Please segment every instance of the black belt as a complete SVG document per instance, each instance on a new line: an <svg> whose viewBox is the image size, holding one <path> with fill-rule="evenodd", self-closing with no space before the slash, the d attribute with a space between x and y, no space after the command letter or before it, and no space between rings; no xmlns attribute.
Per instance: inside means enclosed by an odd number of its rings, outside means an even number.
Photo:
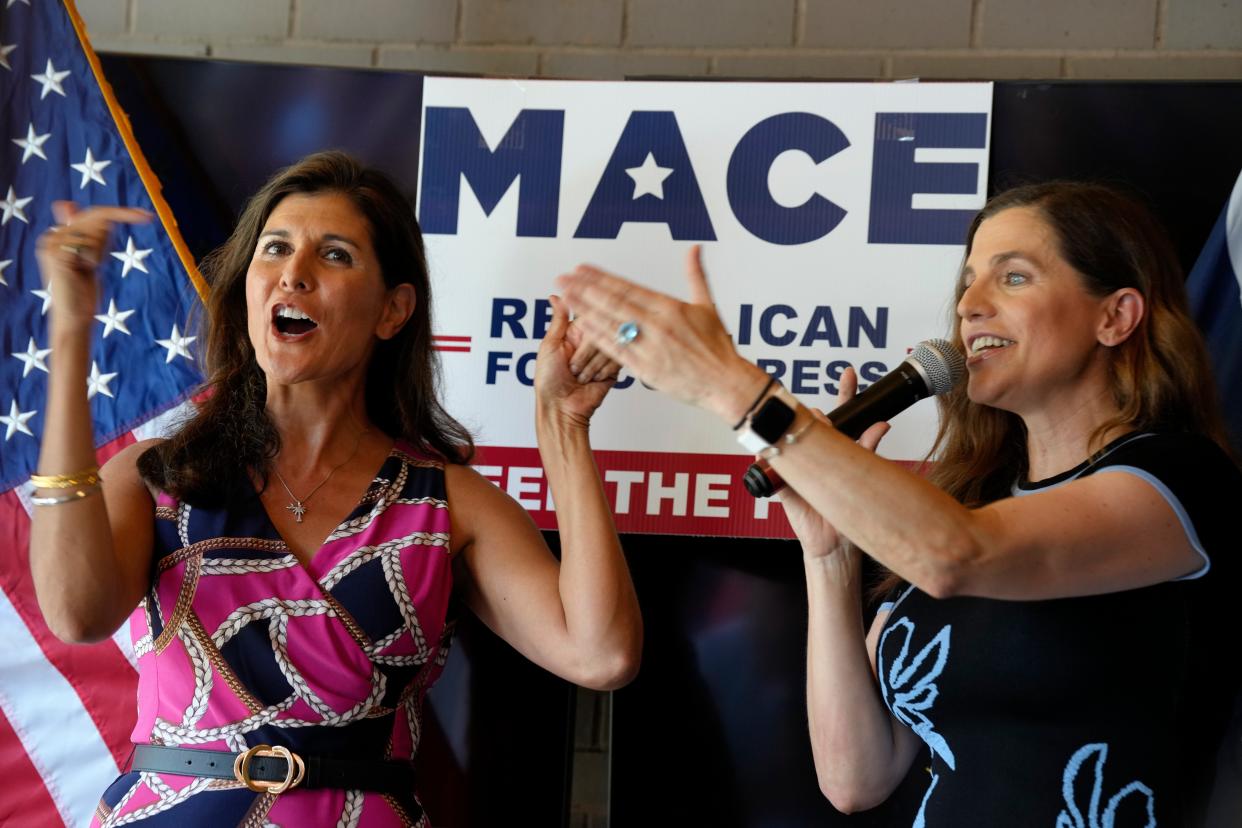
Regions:
<svg viewBox="0 0 1242 828"><path fill-rule="evenodd" d="M144 744L135 745L132 770L238 780L256 792L277 794L296 787L364 790L407 797L413 794L415 777L412 763L405 761L342 759L316 755L300 756L282 747L256 746L241 754L224 751L214 751Z"/></svg>

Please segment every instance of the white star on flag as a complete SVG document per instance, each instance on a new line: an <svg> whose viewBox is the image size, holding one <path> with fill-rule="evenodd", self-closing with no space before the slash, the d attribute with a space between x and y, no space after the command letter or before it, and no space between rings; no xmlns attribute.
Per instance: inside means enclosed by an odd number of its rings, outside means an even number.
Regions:
<svg viewBox="0 0 1242 828"><path fill-rule="evenodd" d="M8 56L12 51L16 49L18 44L0 44L0 66L7 70L12 71L11 66L8 61Z"/></svg>
<svg viewBox="0 0 1242 828"><path fill-rule="evenodd" d="M663 182L673 172L673 168L664 168L659 166L655 160L653 154L649 152L643 164L639 167L627 168L626 173L636 182L632 198L636 200L643 195L650 194L659 199L663 200Z"/></svg>
<svg viewBox="0 0 1242 828"><path fill-rule="evenodd" d="M91 371L87 381L87 386L88 400L93 398L97 393L113 398L114 396L108 387L108 383L117 376L117 373L101 373L98 366L97 362L92 361Z"/></svg>
<svg viewBox="0 0 1242 828"><path fill-rule="evenodd" d="M42 85L40 100L44 99L50 91L65 97L65 92L61 83L70 73L68 70L57 72L50 57L46 65L45 73L41 75L37 74L30 76Z"/></svg>
<svg viewBox="0 0 1242 828"><path fill-rule="evenodd" d="M6 443L17 431L33 437L34 435L26 425L27 421L37 414L36 410L21 413L15 399L11 404L9 416L0 415L0 422L7 426L5 437Z"/></svg>
<svg viewBox="0 0 1242 828"><path fill-rule="evenodd" d="M11 8L15 3L20 2L30 6L30 0L7 0L6 8Z"/></svg>
<svg viewBox="0 0 1242 828"><path fill-rule="evenodd" d="M111 164L111 160L97 160L93 158L91 149L87 147L85 159L82 163L69 165L74 169L82 173L82 178L79 189L85 189L88 183L93 181L106 186L107 184L101 174L102 169Z"/></svg>
<svg viewBox="0 0 1242 828"><path fill-rule="evenodd" d="M48 373L48 368L44 359L52 352L52 349L39 349L36 344L35 339L31 336L26 353L14 352L12 356L24 362L23 378L27 376L33 368Z"/></svg>
<svg viewBox="0 0 1242 828"><path fill-rule="evenodd" d="M108 310L105 314L95 315L94 318L104 323L104 330L101 338L106 338L113 330L118 330L127 335L132 335L125 324L125 320L136 312L135 310L118 311L115 300L111 298Z"/></svg>
<svg viewBox="0 0 1242 828"><path fill-rule="evenodd" d="M145 273L149 273L144 263L144 259L153 252L152 249L137 249L132 234L128 240L125 252L112 252L111 256L123 262L122 277L126 277L130 270L135 268Z"/></svg>
<svg viewBox="0 0 1242 828"><path fill-rule="evenodd" d="M33 123L28 126L27 136L23 139L11 139L14 143L23 149L21 163L24 164L33 154L43 159L48 160L42 148L44 144L51 138L51 132L41 135L36 133Z"/></svg>
<svg viewBox="0 0 1242 828"><path fill-rule="evenodd" d="M0 286L9 286L4 276L4 270L12 264L12 260L0 260Z"/></svg>
<svg viewBox="0 0 1242 828"><path fill-rule="evenodd" d="M32 290L31 293L41 299L43 303L41 307L41 315L45 315L52 303L52 298L53 300L50 283L46 289L40 289Z"/></svg>
<svg viewBox="0 0 1242 828"><path fill-rule="evenodd" d="M0 226L6 225L11 218L16 218L29 225L29 221L24 212L25 205L32 201L33 197L18 198L12 186L10 186L5 200L0 201L0 210L3 214L0 218Z"/></svg>
<svg viewBox="0 0 1242 828"><path fill-rule="evenodd" d="M167 350L166 364L171 363L175 357L180 356L192 361L191 355L185 347L196 340L196 336L185 337L181 336L177 325L174 323L169 339L155 341Z"/></svg>

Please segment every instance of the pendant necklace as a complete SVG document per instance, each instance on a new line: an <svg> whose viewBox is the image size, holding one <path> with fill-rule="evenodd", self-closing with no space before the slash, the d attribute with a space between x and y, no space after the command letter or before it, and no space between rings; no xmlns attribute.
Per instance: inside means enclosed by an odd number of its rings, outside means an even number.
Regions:
<svg viewBox="0 0 1242 828"><path fill-rule="evenodd" d="M303 498L299 498L294 494L277 469L275 463L272 464L272 469L290 497L292 501L284 507L295 516L296 522L300 524L308 510L305 504L324 486L337 470L352 460L359 450L361 438L369 429L359 433L355 446L349 457L331 469L325 478L307 495Z"/></svg>

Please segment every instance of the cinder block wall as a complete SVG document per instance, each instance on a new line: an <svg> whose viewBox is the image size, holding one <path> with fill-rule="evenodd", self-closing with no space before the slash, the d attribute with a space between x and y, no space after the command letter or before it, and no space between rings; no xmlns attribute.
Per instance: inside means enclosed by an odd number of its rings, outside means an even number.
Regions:
<svg viewBox="0 0 1242 828"><path fill-rule="evenodd" d="M214 57L225 59L515 76L606 79L645 76L859 79L942 78L967 79L1242 79L1242 0L76 0L98 51Z"/></svg>

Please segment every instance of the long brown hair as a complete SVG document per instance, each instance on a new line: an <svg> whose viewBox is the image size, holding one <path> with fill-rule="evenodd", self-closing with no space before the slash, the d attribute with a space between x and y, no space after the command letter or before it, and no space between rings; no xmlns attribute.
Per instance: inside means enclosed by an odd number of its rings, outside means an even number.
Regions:
<svg viewBox="0 0 1242 828"><path fill-rule="evenodd" d="M1119 414L1096 429L1089 444L1092 451L1100 449L1107 434L1119 425L1135 429L1201 433L1230 452L1206 348L1188 310L1183 271L1165 230L1140 200L1108 185L1093 183L1057 181L1014 188L994 196L975 217L966 235L967 258L981 223L1004 210L1017 207L1034 208L1056 235L1060 256L1078 272L1088 293L1101 298L1125 287L1136 289L1145 299L1146 311L1130 337L1110 350L1109 381ZM970 402L964 382L939 399L940 428L928 458L933 463L928 479L970 508L1006 497L1014 481L1027 473L1027 431L1017 414ZM950 325L950 341L963 350L955 303ZM885 593L902 581L891 573L875 589ZM955 300L960 300L966 287L959 277Z"/></svg>
<svg viewBox="0 0 1242 828"><path fill-rule="evenodd" d="M266 481L270 463L280 449L280 436L265 411L266 383L248 335L245 277L262 229L277 204L290 194L339 193L349 198L368 222L385 285L413 284L417 298L412 316L398 334L389 340L377 340L368 368L365 390L367 415L380 430L453 463L467 463L474 449L469 432L446 413L439 400L439 362L432 348L430 283L423 241L411 203L385 173L363 166L345 153L334 151L313 154L278 172L249 200L229 240L206 257L200 266L211 288L206 306L203 396L194 415L172 437L143 453L137 465L146 482L185 501L202 505L222 503L241 474L252 469Z"/></svg>

